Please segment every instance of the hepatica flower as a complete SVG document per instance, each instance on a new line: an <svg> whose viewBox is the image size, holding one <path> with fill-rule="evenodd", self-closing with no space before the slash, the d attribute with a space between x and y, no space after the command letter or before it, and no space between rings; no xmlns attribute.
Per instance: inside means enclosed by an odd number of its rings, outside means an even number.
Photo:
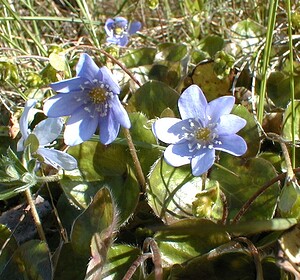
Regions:
<svg viewBox="0 0 300 280"><path fill-rule="evenodd" d="M196 85L191 85L181 95L178 102L179 111L182 119L172 118L161 118L154 123L152 129L157 138L166 143L170 144L166 149L164 153L164 157L167 163L175 167L191 163L192 172L194 176L199 176L208 170L213 164L215 160L215 151L218 150L226 152L236 156L240 156L246 152L247 146L243 138L236 134L241 129L246 125L246 121L240 117L230 114L235 100L233 96L226 96L218 98L208 103L201 89Z"/></svg>
<svg viewBox="0 0 300 280"><path fill-rule="evenodd" d="M129 40L129 36L134 34L141 29L141 23L137 21L132 22L128 24L128 20L123 17L117 17L113 19L108 18L105 24L105 30L108 37L107 36L107 41L108 43L112 43L123 47L127 45Z"/></svg>
<svg viewBox="0 0 300 280"><path fill-rule="evenodd" d="M120 125L126 128L130 128L131 124L127 113L117 96L120 92L120 87L112 74L107 67L98 67L88 54L82 54L76 67L77 77L50 84L50 87L59 93L45 102L44 107L44 111L47 116L52 117L70 116L66 124L64 135L64 140L67 145L73 146L81 143L91 138L99 126L100 130L100 142L104 144L108 144L114 141L118 134Z"/></svg>
<svg viewBox="0 0 300 280"><path fill-rule="evenodd" d="M23 113L20 119L20 130L22 135L21 139L17 142L17 151L23 151L26 145L26 141L30 134L34 134L39 142L39 145L35 153L43 157L45 163L50 165L57 169L60 167L66 170L72 170L77 168L77 162L75 158L68 154L64 152L51 148L47 148L59 135L62 129L63 125L62 119L58 118L49 118L42 121L36 125L32 131L28 128L29 122L29 116L30 112L35 105L37 101L32 99L26 102Z"/></svg>

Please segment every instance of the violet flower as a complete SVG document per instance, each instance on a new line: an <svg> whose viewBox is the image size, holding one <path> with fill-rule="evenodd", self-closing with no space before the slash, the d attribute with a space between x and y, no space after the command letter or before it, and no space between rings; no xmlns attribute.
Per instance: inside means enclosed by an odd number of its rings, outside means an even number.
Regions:
<svg viewBox="0 0 300 280"><path fill-rule="evenodd" d="M118 45L122 47L126 46L128 44L129 40L129 36L134 34L141 29L141 23L137 21L132 22L128 24L128 20L123 17L117 17L113 19L108 18L105 24L105 30L108 37L107 38L107 42L110 43Z"/></svg>
<svg viewBox="0 0 300 280"><path fill-rule="evenodd" d="M32 131L28 128L29 122L29 115L31 111L35 105L37 101L33 99L31 99L26 102L23 113L20 119L20 130L22 135L21 139L17 142L17 151L23 151L27 139L31 133L34 134L39 142L39 146L35 153L43 157L45 163L50 165L57 169L61 167L66 170L72 170L77 168L77 162L75 158L68 154L64 152L50 148L46 147L58 137L61 131L63 126L63 122L61 118L49 118L42 121L36 125Z"/></svg>
<svg viewBox="0 0 300 280"><path fill-rule="evenodd" d="M199 176L207 171L213 164L215 160L215 150L223 151L236 156L241 156L246 152L247 148L245 140L236 133L246 125L246 121L240 117L230 114L235 100L233 96L224 96L216 99L208 103L201 89L196 85L190 85L181 95L178 102L179 111L182 119L172 118L161 118L154 123L152 129L157 138L163 142L171 144L166 149L164 153L164 157L167 163L175 167L191 163L192 173L195 176Z"/></svg>
<svg viewBox="0 0 300 280"><path fill-rule="evenodd" d="M64 140L67 145L72 146L79 144L90 139L98 127L100 128L100 142L106 145L114 141L118 134L120 125L126 128L130 128L131 124L127 113L117 96L120 92L120 87L112 74L106 66L99 68L88 54L82 54L76 67L77 77L50 84L51 88L59 93L56 96L52 97L45 102L44 107L44 111L47 116L51 117L70 116L66 124L64 135Z"/></svg>

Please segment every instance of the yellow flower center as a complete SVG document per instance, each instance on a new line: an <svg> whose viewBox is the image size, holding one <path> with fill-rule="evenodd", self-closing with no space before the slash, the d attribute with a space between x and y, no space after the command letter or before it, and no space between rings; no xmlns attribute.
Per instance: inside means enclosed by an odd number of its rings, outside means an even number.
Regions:
<svg viewBox="0 0 300 280"><path fill-rule="evenodd" d="M122 35L124 31L124 28L120 27L118 27L118 26L114 28L114 31L115 35Z"/></svg>
<svg viewBox="0 0 300 280"><path fill-rule="evenodd" d="M211 130L209 128L205 127L206 128L201 128L196 131L195 134L195 138L199 140L205 141L209 141L211 137Z"/></svg>
<svg viewBox="0 0 300 280"><path fill-rule="evenodd" d="M89 96L93 103L96 104L102 103L106 101L107 99L107 91L103 88L99 87L95 87L89 92Z"/></svg>

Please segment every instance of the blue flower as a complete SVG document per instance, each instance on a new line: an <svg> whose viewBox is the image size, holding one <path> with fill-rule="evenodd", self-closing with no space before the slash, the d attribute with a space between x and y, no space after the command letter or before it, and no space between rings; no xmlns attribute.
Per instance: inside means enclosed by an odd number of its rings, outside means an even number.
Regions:
<svg viewBox="0 0 300 280"><path fill-rule="evenodd" d="M163 142L171 144L166 149L164 153L164 157L167 163L175 167L191 163L193 176L198 176L206 172L213 164L215 160L215 150L223 151L239 157L247 151L247 145L243 138L235 134L246 125L246 121L240 117L230 114L235 100L233 96L226 96L218 98L208 103L201 89L196 85L190 85L182 94L179 99L178 104L179 109L182 119L172 118L161 118L154 123L152 129L157 138Z"/></svg>
<svg viewBox="0 0 300 280"><path fill-rule="evenodd" d="M82 54L76 67L77 77L50 84L50 87L59 93L45 102L44 107L44 111L47 116L51 117L70 116L67 122L64 134L64 140L67 145L72 146L79 144L90 139L98 127L100 128L100 142L106 145L114 141L118 134L121 125L126 128L130 128L131 124L127 113L117 96L120 92L120 87L112 74L107 67L98 67L88 54Z"/></svg>
<svg viewBox="0 0 300 280"><path fill-rule="evenodd" d="M23 113L20 119L20 130L22 135L21 139L17 142L17 151L23 151L25 147L24 146L28 137L31 133L35 135L39 142L39 146L35 153L43 157L45 163L50 165L57 169L60 167L66 170L72 170L77 168L77 162L75 158L68 154L64 152L50 148L45 148L59 136L63 126L63 122L61 118L49 118L42 121L36 125L32 131L28 128L30 111L32 110L36 103L37 100L31 99L26 102Z"/></svg>
<svg viewBox="0 0 300 280"><path fill-rule="evenodd" d="M105 24L105 30L108 37L107 36L107 41L108 43L112 43L123 47L127 45L129 40L129 36L133 34L134 34L141 29L141 23L137 21L131 22L128 27L128 20L123 17L117 17L113 19L108 18Z"/></svg>

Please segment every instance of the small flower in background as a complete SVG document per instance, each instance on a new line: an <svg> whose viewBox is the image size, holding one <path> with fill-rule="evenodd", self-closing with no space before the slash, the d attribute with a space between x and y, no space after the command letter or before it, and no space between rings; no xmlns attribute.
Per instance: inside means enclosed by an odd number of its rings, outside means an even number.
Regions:
<svg viewBox="0 0 300 280"><path fill-rule="evenodd" d="M51 88L59 93L56 96L52 97L45 102L44 107L44 111L47 116L52 117L70 116L67 122L64 134L64 140L67 145L72 146L79 144L90 139L98 127L100 128L100 142L106 145L114 141L118 134L121 125L126 128L130 128L131 124L127 113L117 96L120 92L120 87L112 74L107 67L103 67L99 68L88 54L82 54L76 67L77 77L50 84Z"/></svg>
<svg viewBox="0 0 300 280"><path fill-rule="evenodd" d="M110 43L118 45L122 47L126 46L127 45L129 40L129 36L134 34L141 29L141 23L137 21L131 22L130 22L128 26L128 20L123 17L117 17L113 19L108 18L105 24L105 30L108 37L107 38L107 42Z"/></svg>
<svg viewBox="0 0 300 280"><path fill-rule="evenodd" d="M62 129L63 125L62 119L58 118L49 118L42 121L36 125L34 129L31 132L28 127L29 123L29 116L30 112L36 104L36 100L31 99L26 102L23 113L20 119L20 130L22 135L21 139L17 142L17 151L23 151L26 145L26 141L30 134L34 134L39 142L39 145L35 153L43 157L45 163L50 165L57 169L60 167L66 170L72 170L77 168L77 162L75 158L68 154L64 152L50 148L45 148L58 137Z"/></svg>
<svg viewBox="0 0 300 280"><path fill-rule="evenodd" d="M201 89L196 85L190 85L182 94L179 99L178 104L179 109L182 119L172 118L161 118L154 123L152 129L157 138L163 142L171 144L166 149L164 153L164 157L167 163L175 167L191 163L193 176L199 176L207 171L213 164L215 160L215 150L223 151L239 157L246 152L247 148L245 140L236 133L246 125L246 121L240 117L230 113L234 105L235 100L233 96L226 96L218 98L208 103Z"/></svg>

